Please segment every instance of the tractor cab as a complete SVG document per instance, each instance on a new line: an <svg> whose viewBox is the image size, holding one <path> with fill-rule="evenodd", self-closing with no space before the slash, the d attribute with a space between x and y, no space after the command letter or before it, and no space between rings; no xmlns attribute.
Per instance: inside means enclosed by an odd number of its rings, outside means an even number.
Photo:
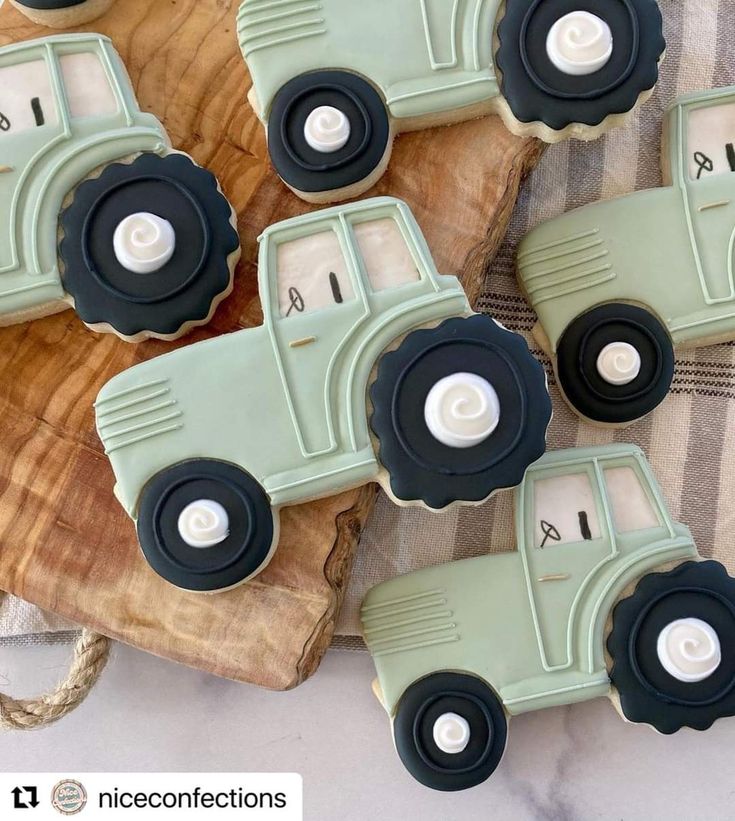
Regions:
<svg viewBox="0 0 735 821"><path fill-rule="evenodd" d="M54 36L6 47L0 51L0 275L0 313L18 313L63 297L56 256L57 218L64 196L91 171L110 160L110 145L118 142L117 158L135 150L150 150L167 140L155 118L138 110L122 64L108 39L98 35L76 34Z"/></svg>
<svg viewBox="0 0 735 821"><path fill-rule="evenodd" d="M568 669L600 669L599 647L592 647L587 639L597 615L596 606L629 556L648 551L650 545L663 545L685 533L685 529L675 525L646 462L638 449L625 446L594 455L580 451L549 453L528 471L524 484L518 490L516 509L518 542L529 592L529 601L536 627L541 662L545 672Z"/></svg>
<svg viewBox="0 0 735 821"><path fill-rule="evenodd" d="M265 231L260 239L259 273L261 293L267 296L271 321L308 317L317 311L332 311L332 319L353 302L357 302L363 312L379 305L381 301L394 302L396 289L401 289L401 295L408 298L439 290L435 265L418 225L406 205L390 198L377 198L364 203L321 211L309 216L285 221Z"/></svg>
<svg viewBox="0 0 735 821"><path fill-rule="evenodd" d="M338 417L345 417L344 402L349 401L348 370L342 364L350 363L386 320L423 299L432 299L449 287L446 297L463 300L454 277L440 277L418 225L406 205L393 199L381 198L286 221L265 232L261 238L259 266L260 290L265 308L265 323L273 342L303 453L308 459L334 450L337 444ZM349 442L341 442L349 450Z"/></svg>
<svg viewBox="0 0 735 821"><path fill-rule="evenodd" d="M669 155L664 164L664 173L675 186L681 189L697 275L701 284L703 300L708 307L735 300L735 282L733 278L733 265L735 261L735 99L735 89L729 88L684 96L679 99L670 111L668 121L668 137Z"/></svg>

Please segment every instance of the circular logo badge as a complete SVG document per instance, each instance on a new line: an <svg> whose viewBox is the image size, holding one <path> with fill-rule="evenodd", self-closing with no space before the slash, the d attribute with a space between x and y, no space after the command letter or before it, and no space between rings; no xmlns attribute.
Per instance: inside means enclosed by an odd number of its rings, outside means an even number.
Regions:
<svg viewBox="0 0 735 821"><path fill-rule="evenodd" d="M87 794L85 789L81 783L73 780L63 780L56 785L53 789L51 798L53 807L60 813L67 816L79 813L85 806L87 802Z"/></svg>

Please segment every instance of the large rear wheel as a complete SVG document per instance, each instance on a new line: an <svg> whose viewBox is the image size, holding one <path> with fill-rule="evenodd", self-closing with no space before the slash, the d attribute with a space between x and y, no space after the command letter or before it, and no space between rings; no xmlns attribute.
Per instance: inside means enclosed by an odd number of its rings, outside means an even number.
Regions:
<svg viewBox="0 0 735 821"><path fill-rule="evenodd" d="M625 114L633 109L642 93L652 90L658 78L658 65L665 49L661 14L656 0L507 0L504 16L498 27L499 48L495 59L502 72L501 90L515 118L523 123L541 123L554 131L561 131L571 125L598 126L610 115Z"/></svg>
<svg viewBox="0 0 735 821"><path fill-rule="evenodd" d="M451 319L434 328L411 332L397 349L383 356L371 392L373 410L371 424L380 444L379 458L390 477L390 492L400 501L421 503L438 510L455 502L480 503L498 489L519 485L528 466L542 456L552 409L542 365L533 357L523 337L504 328L488 316L478 315Z"/></svg>
<svg viewBox="0 0 735 821"><path fill-rule="evenodd" d="M632 595L619 603L613 613L613 626L607 643L612 660L611 679L619 695L622 712L629 721L649 724L663 734L673 733L684 727L705 731L718 718L735 715L735 581L718 562L687 562L668 573L651 573L643 578Z"/></svg>
<svg viewBox="0 0 735 821"><path fill-rule="evenodd" d="M58 250L63 266L62 278L65 289L72 296L78 316L88 325L106 325L121 336L135 341L147 337L174 338L190 327L206 322L217 304L232 288L232 273L239 253L239 238L231 222L233 210L217 186L216 178L185 155L175 153L164 157L147 152L130 163L109 164L98 177L81 182L60 219L64 235Z"/></svg>

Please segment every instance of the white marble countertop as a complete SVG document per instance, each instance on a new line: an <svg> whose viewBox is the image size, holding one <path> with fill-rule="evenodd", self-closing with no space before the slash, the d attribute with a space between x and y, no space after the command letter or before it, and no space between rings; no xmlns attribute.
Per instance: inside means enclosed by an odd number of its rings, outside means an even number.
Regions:
<svg viewBox="0 0 735 821"><path fill-rule="evenodd" d="M71 776L84 771L297 771L304 776L305 818L310 821L361 821L415 817L427 821L554 819L647 819L735 819L735 786L731 761L735 747L735 719L722 720L706 733L687 731L665 738L647 728L624 724L607 699L513 718L505 760L491 780L476 789L460 794L440 794L421 787L407 775L394 752L386 716L371 694L372 662L366 653L330 651L315 677L291 693L273 693L229 682L117 645L108 669L86 703L61 723L40 732L5 734L0 745L0 770L63 772ZM34 694L65 674L70 647L0 648L0 687L14 696Z"/></svg>

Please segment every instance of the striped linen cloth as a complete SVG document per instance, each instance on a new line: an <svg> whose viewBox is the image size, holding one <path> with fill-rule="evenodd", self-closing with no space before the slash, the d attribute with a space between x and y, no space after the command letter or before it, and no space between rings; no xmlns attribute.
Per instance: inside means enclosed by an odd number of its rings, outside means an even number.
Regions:
<svg viewBox="0 0 735 821"><path fill-rule="evenodd" d="M536 319L515 285L514 254L520 237L539 222L586 203L660 185L659 157L661 117L666 106L680 93L735 83L735 3L731 0L659 0L665 20L668 49L657 91L626 128L617 130L593 144L567 143L549 148L521 195L504 247L493 264L478 307L511 328L528 334ZM624 431L603 431L581 424L560 399L549 364L528 336L534 351L547 365L555 409L549 436L550 449L613 441L630 441L643 446L666 493L674 516L690 526L702 554L720 559L735 572L735 506L728 497L735 484L735 344L724 345L680 354L672 396L649 418ZM512 493L502 493L480 508L460 508L438 516L419 509L398 509L382 495L363 536L335 640L336 646L361 646L358 613L363 594L376 583L420 567L487 553L513 550ZM0 592L0 644L72 640L69 622Z"/></svg>
<svg viewBox="0 0 735 821"><path fill-rule="evenodd" d="M735 485L735 345L731 343L679 354L672 394L651 416L624 430L602 430L579 422L560 397L549 362L529 336L536 317L517 289L515 277L515 248L523 235L540 222L587 203L661 185L660 152L662 114L675 97L686 92L735 84L735 3L731 0L661 0L668 46L657 89L630 124L593 143L570 142L550 147L525 185L502 250L491 267L478 309L526 335L533 351L546 365L555 410L548 439L550 449L629 441L643 447L668 500L674 517L690 526L701 554L723 561L735 573L735 507L732 496ZM515 548L512 514L513 494L506 491L478 508L458 508L437 516L421 509L395 507L382 493L361 542L350 588L339 620L335 645L360 647L359 604L366 591L375 583L421 567L493 552L509 551Z"/></svg>

